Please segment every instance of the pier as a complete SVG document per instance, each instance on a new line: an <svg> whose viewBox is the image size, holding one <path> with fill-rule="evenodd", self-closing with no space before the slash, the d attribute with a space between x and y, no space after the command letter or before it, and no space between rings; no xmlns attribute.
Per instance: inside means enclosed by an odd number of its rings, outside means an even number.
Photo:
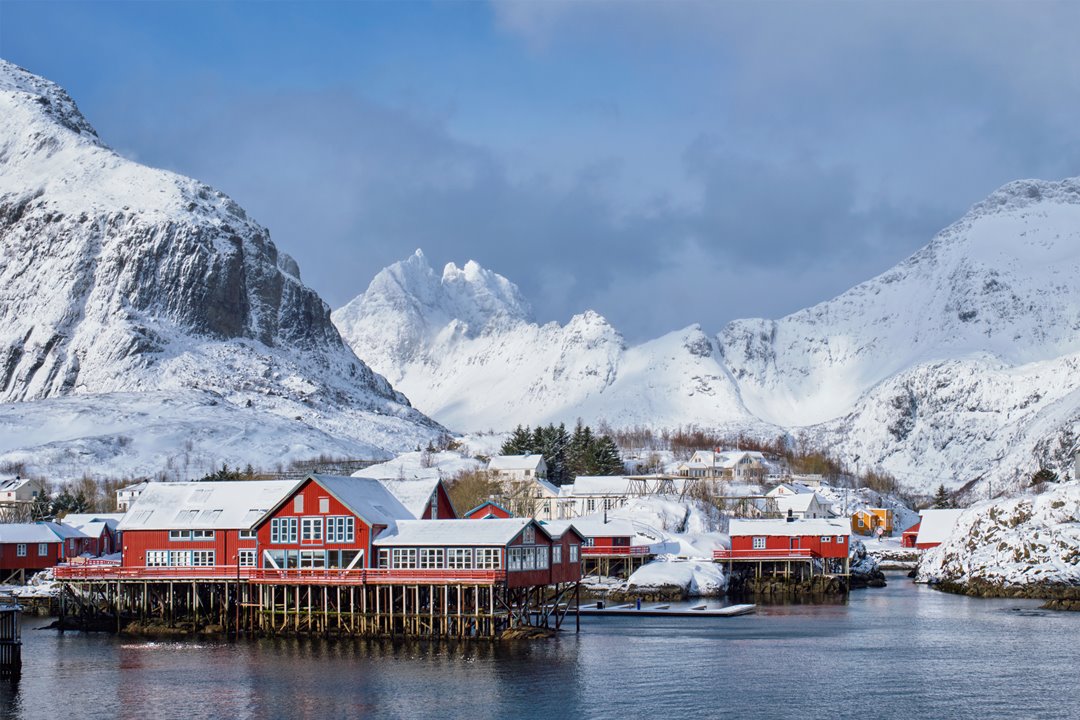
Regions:
<svg viewBox="0 0 1080 720"><path fill-rule="evenodd" d="M9 596L0 596L0 676L11 677L18 677L21 671L20 609L15 599Z"/></svg>

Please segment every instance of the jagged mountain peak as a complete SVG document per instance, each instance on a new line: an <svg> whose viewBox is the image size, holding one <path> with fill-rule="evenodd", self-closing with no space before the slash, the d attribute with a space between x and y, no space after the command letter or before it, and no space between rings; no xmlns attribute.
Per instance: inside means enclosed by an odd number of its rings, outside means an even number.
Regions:
<svg viewBox="0 0 1080 720"><path fill-rule="evenodd" d="M56 84L4 59L0 58L0 90L35 112L49 117L55 122L95 144L103 145L94 129L81 113L74 101L63 88Z"/></svg>

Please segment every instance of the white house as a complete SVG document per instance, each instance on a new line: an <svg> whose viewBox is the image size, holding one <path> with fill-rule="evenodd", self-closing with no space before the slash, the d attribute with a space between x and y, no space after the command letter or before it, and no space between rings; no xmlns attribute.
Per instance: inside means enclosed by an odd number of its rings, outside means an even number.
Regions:
<svg viewBox="0 0 1080 720"><path fill-rule="evenodd" d="M0 481L0 502L8 503L13 502L31 502L36 498L40 490L40 483L34 483L28 479L23 479L18 476Z"/></svg>
<svg viewBox="0 0 1080 720"><path fill-rule="evenodd" d="M810 495L815 494L812 488L796 483L783 483L774 488L766 493L766 497L780 497L802 495Z"/></svg>
<svg viewBox="0 0 1080 720"><path fill-rule="evenodd" d="M116 500L117 510L121 512L127 512L134 500L148 487L148 482L144 481L139 483L121 488L116 491Z"/></svg>
<svg viewBox="0 0 1080 720"><path fill-rule="evenodd" d="M488 470L493 478L506 481L528 481L536 478L547 479L547 467L542 455L538 454L529 454L527 455L504 455L492 457L488 465Z"/></svg>
<svg viewBox="0 0 1080 720"><path fill-rule="evenodd" d="M826 519L834 516L831 510L831 504L815 492L787 494L780 494L772 496L780 513L786 517L790 509L792 517L799 519Z"/></svg>
<svg viewBox="0 0 1080 720"><path fill-rule="evenodd" d="M629 493L630 481L624 476L578 476L573 484L560 488L560 519L576 518L620 507L626 504Z"/></svg>
<svg viewBox="0 0 1080 720"><path fill-rule="evenodd" d="M677 467L677 473L684 477L718 479L740 482L759 482L765 477L768 470L767 463L762 453L755 451L724 451L700 450L694 452L690 459Z"/></svg>

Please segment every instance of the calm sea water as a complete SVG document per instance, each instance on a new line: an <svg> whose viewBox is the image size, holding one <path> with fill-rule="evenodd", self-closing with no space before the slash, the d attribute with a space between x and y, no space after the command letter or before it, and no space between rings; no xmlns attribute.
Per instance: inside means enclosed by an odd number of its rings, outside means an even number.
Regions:
<svg viewBox="0 0 1080 720"><path fill-rule="evenodd" d="M4 718L320 718L376 717L395 718L714 718L1080 718L1080 614L1037 611L1037 602L968 599L935 592L895 575L888 588L856 591L847 604L763 607L757 615L732 618L649 619L583 618L581 634L566 633L552 641L493 644L299 640L152 642L33 629L44 622L28 619L24 626L24 673L17 685L0 687L0 712Z"/></svg>

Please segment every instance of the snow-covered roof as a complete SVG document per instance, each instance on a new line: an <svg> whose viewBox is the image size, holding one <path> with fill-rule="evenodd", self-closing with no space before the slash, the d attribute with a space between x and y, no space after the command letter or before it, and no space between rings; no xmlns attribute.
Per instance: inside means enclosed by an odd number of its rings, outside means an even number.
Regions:
<svg viewBox="0 0 1080 720"><path fill-rule="evenodd" d="M418 518L423 515L430 501L431 495L435 492L440 481L438 477L423 479L388 479L380 478L379 480L410 513L413 517Z"/></svg>
<svg viewBox="0 0 1080 720"><path fill-rule="evenodd" d="M560 486L557 486L550 482L541 478L534 478L535 482L546 490L550 494L555 497L558 497L561 493Z"/></svg>
<svg viewBox="0 0 1080 720"><path fill-rule="evenodd" d="M921 517L920 526L916 540L916 544L931 543L942 543L949 537L959 518L963 513L964 509L927 509L920 512Z"/></svg>
<svg viewBox="0 0 1080 720"><path fill-rule="evenodd" d="M0 543L55 543L70 538L83 538L87 536L74 528L46 521L31 523L6 523L0 524Z"/></svg>
<svg viewBox="0 0 1080 720"><path fill-rule="evenodd" d="M576 518L572 520L556 520L543 523L553 536L560 536L571 524L584 537L632 537L637 533L629 520L617 518L611 518L605 523L602 515L591 515L584 517Z"/></svg>
<svg viewBox="0 0 1080 720"><path fill-rule="evenodd" d="M811 494L815 492L814 489L797 483L782 483L766 493L766 496L773 497L788 494Z"/></svg>
<svg viewBox="0 0 1080 720"><path fill-rule="evenodd" d="M563 486L563 496L587 496L591 495L610 496L626 496L629 482L625 476L578 476L572 486Z"/></svg>
<svg viewBox="0 0 1080 720"><path fill-rule="evenodd" d="M781 512L785 512L789 509L795 512L807 512L816 500L819 506L826 510L830 507L830 503L821 496L812 492L792 495L778 495L772 496L778 508Z"/></svg>
<svg viewBox="0 0 1080 720"><path fill-rule="evenodd" d="M29 483L30 479L22 479L18 477L0 480L0 492L11 492L15 491Z"/></svg>
<svg viewBox="0 0 1080 720"><path fill-rule="evenodd" d="M250 529L270 509L284 500L299 483L293 481L223 481L219 482L182 482L176 483L158 482L150 483L136 499L119 524L118 530L221 529Z"/></svg>
<svg viewBox="0 0 1080 720"><path fill-rule="evenodd" d="M345 476L311 475L317 482L353 512L370 524L391 527L399 520L411 520L416 518L382 482L373 479Z"/></svg>
<svg viewBox="0 0 1080 720"><path fill-rule="evenodd" d="M729 525L729 536L773 535L780 536L813 536L840 535L849 536L851 531L849 522L841 520L817 519L801 519L790 522L782 519L751 520L743 519L731 519Z"/></svg>
<svg viewBox="0 0 1080 720"><path fill-rule="evenodd" d="M526 526L537 523L529 518L518 518L498 519L494 518L481 521L466 519L442 520L404 520L397 523L395 528L389 528L381 533L372 544L376 546L386 545L433 546L505 546L519 534Z"/></svg>
<svg viewBox="0 0 1080 720"><path fill-rule="evenodd" d="M119 493L124 493L141 492L144 488L150 484L146 481L142 481L137 483L120 488L116 491Z"/></svg>
<svg viewBox="0 0 1080 720"><path fill-rule="evenodd" d="M487 500L464 513L463 518L470 518L479 511L484 508L491 507L498 508L510 516L514 515L511 511L493 500Z"/></svg>
<svg viewBox="0 0 1080 720"><path fill-rule="evenodd" d="M529 454L525 455L501 455L492 457L489 463L488 468L492 470L536 470L543 462L543 456L539 454Z"/></svg>

